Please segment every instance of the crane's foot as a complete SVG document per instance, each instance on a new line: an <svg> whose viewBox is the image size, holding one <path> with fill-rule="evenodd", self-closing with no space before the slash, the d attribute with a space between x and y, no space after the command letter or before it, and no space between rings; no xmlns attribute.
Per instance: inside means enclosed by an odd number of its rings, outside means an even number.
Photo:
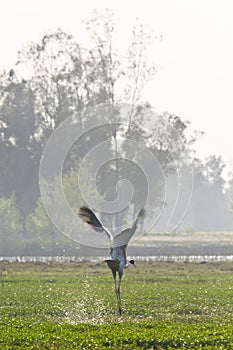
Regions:
<svg viewBox="0 0 233 350"><path fill-rule="evenodd" d="M121 307L118 308L119 314L119 316L122 316L122 311Z"/></svg>

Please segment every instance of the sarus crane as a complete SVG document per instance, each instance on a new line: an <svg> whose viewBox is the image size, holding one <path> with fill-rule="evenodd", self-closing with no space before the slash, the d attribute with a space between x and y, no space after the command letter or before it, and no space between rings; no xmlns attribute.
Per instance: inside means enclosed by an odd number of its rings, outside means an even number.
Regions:
<svg viewBox="0 0 233 350"><path fill-rule="evenodd" d="M107 235L110 241L110 252L111 260L105 260L111 270L114 279L115 291L117 299L119 315L122 315L121 301L120 292L120 287L121 281L123 274L123 270L131 265L135 266L134 260L127 261L126 252L127 246L130 240L134 234L136 230L139 219L144 216L144 209L141 209L133 223L132 227L125 229L116 235L114 237L111 232L104 226L91 209L85 206L80 207L78 215L84 222L88 224L97 231L104 231ZM119 277L118 282L118 286L116 278L118 272Z"/></svg>

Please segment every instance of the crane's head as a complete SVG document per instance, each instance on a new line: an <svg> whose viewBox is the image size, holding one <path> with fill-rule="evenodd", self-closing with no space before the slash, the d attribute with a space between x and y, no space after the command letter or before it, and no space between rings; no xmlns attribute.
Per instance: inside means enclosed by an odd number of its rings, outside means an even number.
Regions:
<svg viewBox="0 0 233 350"><path fill-rule="evenodd" d="M134 265L132 266L136 267L135 261L134 260L130 260L129 263L129 265Z"/></svg>

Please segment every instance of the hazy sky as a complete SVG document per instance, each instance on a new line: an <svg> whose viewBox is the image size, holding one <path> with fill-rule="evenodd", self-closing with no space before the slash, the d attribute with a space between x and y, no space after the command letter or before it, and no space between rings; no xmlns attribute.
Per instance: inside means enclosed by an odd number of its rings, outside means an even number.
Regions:
<svg viewBox="0 0 233 350"><path fill-rule="evenodd" d="M0 68L9 68L15 63L18 51L26 42L39 40L46 32L55 30L59 27L80 38L80 20L89 15L93 8L111 8L119 18L122 29L122 43L126 33L130 32L133 21L137 17L157 34L163 36L163 40L156 43L150 57L157 67L157 74L155 79L144 92L145 96L159 112L168 111L191 121L193 128L205 131L206 135L195 146L198 150L198 156L203 157L212 154L221 155L228 166L228 170L233 168L233 0L182 0L124 1L100 0L102 1L54 0L6 0L0 2L0 41L1 45Z"/></svg>

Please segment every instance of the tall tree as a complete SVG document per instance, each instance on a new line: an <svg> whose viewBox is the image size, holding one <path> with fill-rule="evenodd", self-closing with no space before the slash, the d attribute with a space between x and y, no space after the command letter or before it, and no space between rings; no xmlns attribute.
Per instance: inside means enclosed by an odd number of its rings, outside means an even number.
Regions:
<svg viewBox="0 0 233 350"><path fill-rule="evenodd" d="M203 161L196 159L194 161L194 187L190 211L191 220L189 226L193 227L195 230L212 231L232 230L232 225L230 215L230 210L226 193L225 192L225 181L222 174L225 165L220 157L211 156Z"/></svg>
<svg viewBox="0 0 233 350"><path fill-rule="evenodd" d="M9 199L0 198L0 238L1 242L0 249L0 255L9 254L14 254L16 251L15 247L22 247L23 243L19 234L22 229L22 223L20 214L18 209L15 204L14 196L11 196Z"/></svg>
<svg viewBox="0 0 233 350"><path fill-rule="evenodd" d="M0 140L1 144L0 151L1 154L0 161L1 181L0 186L1 195L8 197L14 192L16 197L16 202L24 217L33 207L33 204L39 194L38 179L38 159L36 156L36 114L34 110L34 97L33 93L24 80L17 80L13 71L10 71L8 78L2 84L2 91L4 95L0 108Z"/></svg>
<svg viewBox="0 0 233 350"><path fill-rule="evenodd" d="M174 171L174 162L181 161L184 145L187 140L185 132L189 125L178 117L170 115L162 116L153 121L151 105L141 103L140 98L144 85L155 73L154 65L147 61L147 48L151 40L141 24L137 22L132 31L132 41L125 56L119 55L114 39L117 27L117 23L112 12L107 10L103 12L94 11L90 17L85 22L86 28L92 39L89 47L80 46L75 38L60 29L53 33L45 35L40 42L28 44L20 53L17 66L2 78L1 84L3 88L0 97L0 139L4 155L0 166L5 177L1 181L0 188L3 194L8 196L14 191L16 195L16 201L20 205L23 216L34 209L38 193L38 168L41 155L46 142L55 128L69 116L73 116L82 131L95 116L85 107L92 107L95 112L98 103L107 103L109 108L105 115L106 124L112 121L110 125L92 130L88 135L84 134L73 146L68 153L64 163L64 174L75 169L75 162L81 159L98 144L110 138L112 142L106 154L112 158L113 162L106 165L105 169L100 169L107 175L107 183L101 183L101 175L97 180L98 188L102 195L111 200L116 194L113 190L116 186L117 181L130 172L129 166L124 167L123 162L117 159L126 155L137 163L137 155L133 154L124 141L132 137L148 147L159 160L166 174ZM128 102L130 107L125 115L120 112L117 103L118 101ZM135 186L140 181L145 182L145 178L133 168ZM183 136L183 142L175 143L176 135L176 130ZM128 127L120 127L120 122L124 122ZM136 196L140 198L139 185ZM92 159L93 166L99 160ZM157 187L162 185L157 181Z"/></svg>

